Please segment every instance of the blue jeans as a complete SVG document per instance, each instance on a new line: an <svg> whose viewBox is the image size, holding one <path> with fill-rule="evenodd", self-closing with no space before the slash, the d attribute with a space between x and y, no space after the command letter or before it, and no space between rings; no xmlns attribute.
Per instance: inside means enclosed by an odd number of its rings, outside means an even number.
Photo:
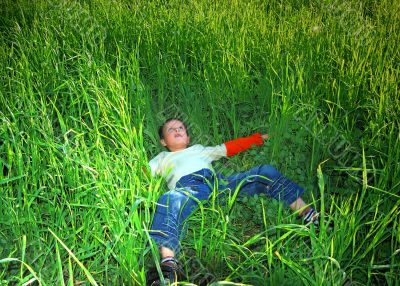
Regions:
<svg viewBox="0 0 400 286"><path fill-rule="evenodd" d="M261 165L246 172L240 173L224 178L222 175L213 173L210 169L203 169L183 177L176 183L176 188L165 193L158 199L150 234L153 240L160 246L164 246L174 250L176 255L179 251L179 242L183 237L185 232L184 227L185 220L197 209L199 203L206 202L211 198L214 187L218 192L218 196L222 197L230 193L234 193L239 186L239 196L247 195L264 194L280 201L286 206L290 205L300 197L304 191L302 188L284 176L272 166L268 165Z"/></svg>

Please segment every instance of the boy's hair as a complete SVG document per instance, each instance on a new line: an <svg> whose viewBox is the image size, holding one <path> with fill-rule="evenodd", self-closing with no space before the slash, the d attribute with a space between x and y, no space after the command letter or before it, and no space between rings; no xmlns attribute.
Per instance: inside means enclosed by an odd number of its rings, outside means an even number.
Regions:
<svg viewBox="0 0 400 286"><path fill-rule="evenodd" d="M182 119L176 118L168 118L160 127L159 125L158 134L160 139L164 139L163 129L165 125L171 121L176 120L182 122L182 123L184 126L186 130L187 135L189 135L188 130L187 132L187 127L186 123L181 120Z"/></svg>

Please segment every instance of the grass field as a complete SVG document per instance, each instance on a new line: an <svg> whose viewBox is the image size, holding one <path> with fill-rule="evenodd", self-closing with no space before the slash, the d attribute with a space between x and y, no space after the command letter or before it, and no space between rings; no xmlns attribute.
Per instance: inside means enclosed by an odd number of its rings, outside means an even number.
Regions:
<svg viewBox="0 0 400 286"><path fill-rule="evenodd" d="M330 233L303 226L293 213L266 197L242 198L222 204L205 205L190 220L188 234L182 242L182 260L192 283L218 285L217 281L258 285L400 285L400 137L399 133L400 99L400 1L323 0L318 2L293 0L284 1L124 0L36 0L1 0L0 17L0 285L145 285L145 271L157 261L157 252L149 246L148 231L157 199L167 188L161 179L148 177L143 172L149 159L162 150L158 143L157 128L166 118L176 116L188 121L193 143L213 145L255 132L267 132L272 136L264 146L217 163L216 168L224 174L247 169L257 164L272 164L307 190L306 199L334 219L336 225Z"/></svg>

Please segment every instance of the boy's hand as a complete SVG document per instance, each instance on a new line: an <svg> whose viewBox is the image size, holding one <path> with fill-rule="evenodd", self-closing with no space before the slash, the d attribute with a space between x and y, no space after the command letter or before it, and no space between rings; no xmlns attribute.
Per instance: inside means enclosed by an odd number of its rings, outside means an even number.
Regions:
<svg viewBox="0 0 400 286"><path fill-rule="evenodd" d="M269 136L266 132L266 134L262 134L261 137L265 140L269 138Z"/></svg>

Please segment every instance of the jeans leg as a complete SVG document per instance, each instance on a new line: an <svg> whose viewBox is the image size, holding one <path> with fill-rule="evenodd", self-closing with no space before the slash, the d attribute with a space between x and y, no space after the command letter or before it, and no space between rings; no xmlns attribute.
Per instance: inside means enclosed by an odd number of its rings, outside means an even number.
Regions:
<svg viewBox="0 0 400 286"><path fill-rule="evenodd" d="M150 236L154 239L159 246L164 246L174 250L175 254L178 254L179 250L179 241L184 237L184 230L183 228L185 220L197 209L198 203L207 200L211 192L208 188L203 188L197 186L191 187L181 188L169 191L164 194L158 199L156 211L154 215Z"/></svg>
<svg viewBox="0 0 400 286"><path fill-rule="evenodd" d="M303 189L295 183L283 175L271 165L263 165L253 168L246 172L236 174L227 178L228 183L227 187L233 192L240 186L239 195L247 195L264 194L277 200L282 201L286 207L295 201L304 193L304 189Z"/></svg>

